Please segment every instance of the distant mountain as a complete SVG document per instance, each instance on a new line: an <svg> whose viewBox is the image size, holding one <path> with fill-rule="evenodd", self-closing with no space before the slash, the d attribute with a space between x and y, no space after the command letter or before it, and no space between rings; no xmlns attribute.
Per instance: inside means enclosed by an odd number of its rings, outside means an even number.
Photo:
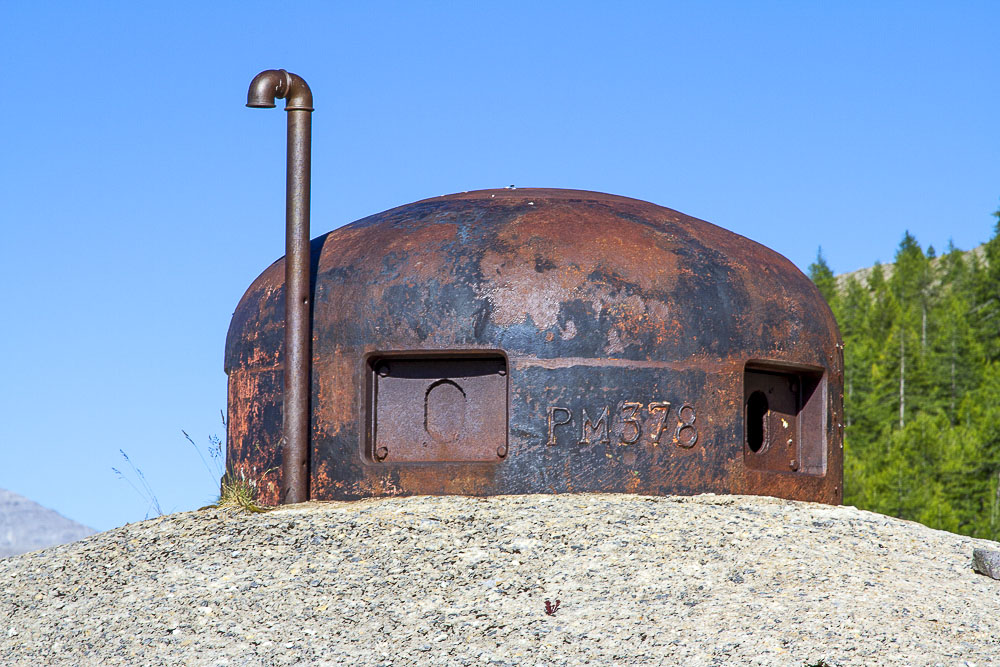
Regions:
<svg viewBox="0 0 1000 667"><path fill-rule="evenodd" d="M875 267L872 266L841 274L835 276L837 290L841 292L846 290L848 281L852 278L856 279L862 286L866 285ZM980 261L985 263L985 243L967 251L962 251L963 258L967 261L973 256ZM895 266L893 263L885 263L881 265L886 281L891 277ZM932 260L932 265L936 266L942 256L939 256Z"/></svg>
<svg viewBox="0 0 1000 667"><path fill-rule="evenodd" d="M94 534L95 530L73 521L24 497L9 491L0 489L0 558L2 558L51 546L75 541Z"/></svg>

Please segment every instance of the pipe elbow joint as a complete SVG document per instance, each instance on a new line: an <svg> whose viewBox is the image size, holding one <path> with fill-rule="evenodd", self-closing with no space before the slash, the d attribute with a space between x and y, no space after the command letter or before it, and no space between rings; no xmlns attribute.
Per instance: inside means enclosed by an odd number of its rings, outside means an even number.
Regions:
<svg viewBox="0 0 1000 667"><path fill-rule="evenodd" d="M258 74L252 81L248 90L247 107L256 108L275 108L275 99L286 99L285 111L299 110L313 112L311 91L305 80L295 74L283 70L266 70Z"/></svg>

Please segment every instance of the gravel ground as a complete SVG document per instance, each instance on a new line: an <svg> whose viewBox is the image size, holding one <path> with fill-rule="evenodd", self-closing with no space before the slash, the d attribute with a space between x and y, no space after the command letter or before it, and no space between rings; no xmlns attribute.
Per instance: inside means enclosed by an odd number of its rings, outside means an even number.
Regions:
<svg viewBox="0 0 1000 667"><path fill-rule="evenodd" d="M297 505L254 516L205 509L132 524L70 544L0 560L0 660L1 664L380 665L555 665L600 664L755 665L1000 664L1000 582L971 571L972 548L1000 546L855 509L747 496L641 497L622 495L542 495L487 498L427 497ZM546 614L546 601L560 601L553 615Z"/></svg>

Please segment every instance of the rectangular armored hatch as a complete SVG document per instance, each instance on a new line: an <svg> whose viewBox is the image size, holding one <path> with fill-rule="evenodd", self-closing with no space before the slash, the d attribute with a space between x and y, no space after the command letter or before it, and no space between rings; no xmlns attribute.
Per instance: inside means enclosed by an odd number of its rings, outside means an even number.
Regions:
<svg viewBox="0 0 1000 667"><path fill-rule="evenodd" d="M826 470L827 433L826 424L826 385L822 370L792 370L753 364L746 369L744 375L744 462L750 469L817 475L824 475Z"/></svg>
<svg viewBox="0 0 1000 667"><path fill-rule="evenodd" d="M434 356L378 356L369 359L367 369L370 390L366 407L368 428L366 454L371 462L381 463L458 462L499 462L507 456L508 406L507 358L498 354L462 356L451 355Z"/></svg>

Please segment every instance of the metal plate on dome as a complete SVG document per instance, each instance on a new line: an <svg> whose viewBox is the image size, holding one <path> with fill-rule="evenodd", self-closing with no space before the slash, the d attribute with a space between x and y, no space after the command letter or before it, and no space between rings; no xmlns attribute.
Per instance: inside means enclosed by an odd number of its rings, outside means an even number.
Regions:
<svg viewBox="0 0 1000 667"><path fill-rule="evenodd" d="M368 363L371 389L368 404L369 439L366 453L371 463L475 462L499 462L507 456L507 362L502 355L463 357L445 355L412 358L395 356L371 358Z"/></svg>
<svg viewBox="0 0 1000 667"><path fill-rule="evenodd" d="M822 475L826 473L826 457L825 384L822 370L784 370L773 368L749 366L744 373L744 462L750 469L777 472L794 472L803 474Z"/></svg>

